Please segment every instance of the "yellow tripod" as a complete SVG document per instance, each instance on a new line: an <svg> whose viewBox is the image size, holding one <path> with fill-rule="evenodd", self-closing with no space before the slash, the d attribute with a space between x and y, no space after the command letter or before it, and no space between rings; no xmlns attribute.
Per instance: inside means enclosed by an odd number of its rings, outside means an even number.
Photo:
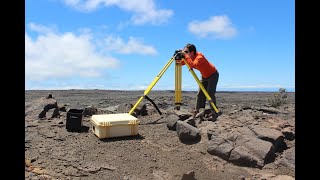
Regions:
<svg viewBox="0 0 320 180"><path fill-rule="evenodd" d="M139 99L129 112L130 116L145 97L146 98L150 100L147 95L152 89L162 76L172 63L174 60L175 60L175 102L175 108L179 110L181 105L181 93L182 95L181 86L181 82L182 75L181 77L182 71L182 66L181 62L184 61L192 75L195 79L205 96L217 114L219 114L219 111L213 102L211 98L199 79L193 70L188 64L184 58L180 60L176 60L175 59L176 59L177 54L175 52L175 54L172 58L171 57L167 63L160 72L154 79L144 92L144 93Z"/></svg>

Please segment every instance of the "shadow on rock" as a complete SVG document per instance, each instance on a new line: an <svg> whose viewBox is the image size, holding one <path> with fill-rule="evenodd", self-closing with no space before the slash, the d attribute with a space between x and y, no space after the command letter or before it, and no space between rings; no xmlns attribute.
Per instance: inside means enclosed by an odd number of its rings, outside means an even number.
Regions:
<svg viewBox="0 0 320 180"><path fill-rule="evenodd" d="M99 139L100 141L105 142L112 142L116 141L131 140L141 140L145 139L144 137L139 134L135 136L129 136L119 137L115 137L107 138Z"/></svg>
<svg viewBox="0 0 320 180"><path fill-rule="evenodd" d="M193 140L184 140L180 139L180 142L184 143L182 144L190 145L198 143L201 141L201 137L200 135L197 139Z"/></svg>
<svg viewBox="0 0 320 180"><path fill-rule="evenodd" d="M161 118L155 120L151 122L148 122L140 123L140 125L144 125L157 124L163 124L168 123L166 121L160 122L159 121L163 119L163 117L159 117Z"/></svg>
<svg viewBox="0 0 320 180"><path fill-rule="evenodd" d="M190 172L183 174L182 179L180 180L195 180L197 179L193 176L195 176L195 172L194 171L190 171Z"/></svg>
<svg viewBox="0 0 320 180"><path fill-rule="evenodd" d="M81 128L79 129L67 129L68 132L72 132L83 133L88 133L89 129L89 127L87 126L81 126Z"/></svg>

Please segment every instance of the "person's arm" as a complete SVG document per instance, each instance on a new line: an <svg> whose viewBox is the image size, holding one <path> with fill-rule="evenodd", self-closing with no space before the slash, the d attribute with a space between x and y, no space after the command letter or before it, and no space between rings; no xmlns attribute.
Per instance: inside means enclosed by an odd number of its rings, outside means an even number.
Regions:
<svg viewBox="0 0 320 180"><path fill-rule="evenodd" d="M200 56L196 57L194 61L192 61L192 59L186 54L184 54L185 59L190 67L191 68L196 68L196 70L198 66L205 60L203 56ZM184 65L184 62L183 63Z"/></svg>

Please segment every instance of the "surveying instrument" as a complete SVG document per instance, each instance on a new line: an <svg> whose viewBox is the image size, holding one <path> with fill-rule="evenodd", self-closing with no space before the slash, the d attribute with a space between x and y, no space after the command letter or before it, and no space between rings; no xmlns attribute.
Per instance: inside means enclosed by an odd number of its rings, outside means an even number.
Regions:
<svg viewBox="0 0 320 180"><path fill-rule="evenodd" d="M161 116L161 114L162 114L156 105L147 95L152 89L162 76L172 63L174 60L175 62L175 109L180 110L181 102L182 98L181 97L182 93L181 84L182 83L181 78L182 78L181 74L182 66L182 62L184 62L187 66L189 70L207 99L214 110L219 116L221 113L217 108L213 102L211 98L201 82L193 70L189 65L183 56L182 51L183 50L176 50L174 54L169 60L165 66L164 66L160 72L154 79L144 92L144 93L135 104L129 112L130 116L131 115L144 98L145 98L151 102L155 107Z"/></svg>

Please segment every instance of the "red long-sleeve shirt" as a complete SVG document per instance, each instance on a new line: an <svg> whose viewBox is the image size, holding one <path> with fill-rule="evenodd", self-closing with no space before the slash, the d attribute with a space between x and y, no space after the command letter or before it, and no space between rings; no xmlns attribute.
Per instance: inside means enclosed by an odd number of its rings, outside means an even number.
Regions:
<svg viewBox="0 0 320 180"><path fill-rule="evenodd" d="M190 68L194 68L200 71L202 77L206 78L210 77L213 73L217 72L217 70L215 66L207 60L201 52L197 52L194 59L191 59L186 53L185 55L185 59L190 67ZM184 61L182 61L181 64L184 65L185 65Z"/></svg>

